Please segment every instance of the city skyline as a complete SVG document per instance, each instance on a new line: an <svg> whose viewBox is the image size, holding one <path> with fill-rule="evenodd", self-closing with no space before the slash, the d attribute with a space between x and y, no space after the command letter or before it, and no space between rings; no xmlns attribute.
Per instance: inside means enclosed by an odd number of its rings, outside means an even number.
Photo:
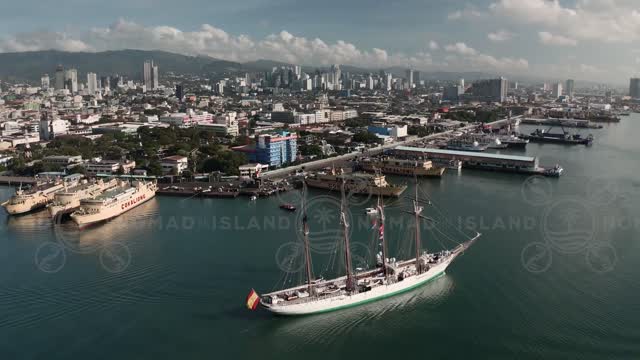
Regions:
<svg viewBox="0 0 640 360"><path fill-rule="evenodd" d="M150 3L144 0L90 4L67 0L51 10L54 16L37 11L20 16L33 8L30 0L8 5L10 18L1 16L4 36L0 36L0 52L9 52L52 49L70 51L94 51L128 49L161 50L190 55L206 55L220 59L243 62L264 59L307 65L346 64L368 68L409 67L423 71L482 71L502 75L526 74L546 78L587 80L625 85L630 77L638 76L640 49L632 46L640 37L640 6L628 0L577 0L573 1L545 0L498 0L470 2L456 0L444 3L433 1L426 4L411 0L404 0L392 7L367 4L359 0L347 4L330 1L305 7L304 12L289 1L252 1L240 4L223 0L210 10L203 1L186 1L191 6L165 1ZM181 19L174 17L176 6L180 6Z"/></svg>

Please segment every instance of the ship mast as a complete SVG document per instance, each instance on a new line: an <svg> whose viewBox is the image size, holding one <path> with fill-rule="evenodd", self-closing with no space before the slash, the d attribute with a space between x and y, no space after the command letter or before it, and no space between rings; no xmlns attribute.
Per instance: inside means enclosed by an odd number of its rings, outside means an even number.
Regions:
<svg viewBox="0 0 640 360"><path fill-rule="evenodd" d="M380 223L379 227L380 231L380 243L381 247L382 259L383 274L387 277L387 251L386 246L385 231L384 227L385 223L384 207L383 200L382 196L379 196L378 201L378 208Z"/></svg>
<svg viewBox="0 0 640 360"><path fill-rule="evenodd" d="M350 245L348 233L349 225L347 221L346 212L345 182L343 178L341 196L342 194L341 207L341 225L343 226L343 230L345 253L346 277L347 277L346 286L347 291L351 291L355 289L353 279L351 259L350 249Z"/></svg>
<svg viewBox="0 0 640 360"><path fill-rule="evenodd" d="M421 248L420 235L420 220L422 208L419 204L418 199L418 186L417 175L415 178L415 198L413 202L414 207L415 223L415 243L416 265L416 269L419 275L422 271L422 267L420 263L420 252Z"/></svg>
<svg viewBox="0 0 640 360"><path fill-rule="evenodd" d="M310 250L309 237L309 228L307 212L306 203L306 182L303 181L303 191L302 204L303 212L302 227L304 242L305 254L306 272L307 278L308 290L310 297L312 294L312 270Z"/></svg>

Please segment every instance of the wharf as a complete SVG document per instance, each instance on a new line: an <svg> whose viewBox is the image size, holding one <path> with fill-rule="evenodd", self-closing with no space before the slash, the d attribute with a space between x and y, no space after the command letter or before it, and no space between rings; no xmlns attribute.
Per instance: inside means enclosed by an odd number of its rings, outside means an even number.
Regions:
<svg viewBox="0 0 640 360"><path fill-rule="evenodd" d="M457 160L462 162L463 168L487 170L492 171L509 172L527 174L536 174L555 177L560 174L552 170L555 168L547 168L539 166L539 161L537 157L508 155L488 153L484 153L438 149L400 146L390 151L393 155L411 158L421 157L438 161L446 161Z"/></svg>
<svg viewBox="0 0 640 360"><path fill-rule="evenodd" d="M10 186L23 184L21 185L34 185L38 182L37 181L34 177L25 177L5 176L0 176L0 185L10 185Z"/></svg>
<svg viewBox="0 0 640 360"><path fill-rule="evenodd" d="M159 188L156 193L163 196L188 197L213 198L235 198L241 195L248 196L267 197L280 192L288 191L293 189L293 185L288 183L272 184L274 183L264 184L259 187L253 187L229 186L228 183L224 185L200 182L183 182L185 183L164 184L160 184Z"/></svg>
<svg viewBox="0 0 640 360"><path fill-rule="evenodd" d="M521 120L522 124L540 125L553 126L561 126L569 128L596 129L602 129L603 125L599 124L595 124L588 120L576 119L545 118L525 118Z"/></svg>
<svg viewBox="0 0 640 360"><path fill-rule="evenodd" d="M240 195L239 189L231 188L218 187L216 188L210 186L206 183L178 183L173 185L161 184L156 192L157 195L167 196L186 197L218 198L234 198Z"/></svg>

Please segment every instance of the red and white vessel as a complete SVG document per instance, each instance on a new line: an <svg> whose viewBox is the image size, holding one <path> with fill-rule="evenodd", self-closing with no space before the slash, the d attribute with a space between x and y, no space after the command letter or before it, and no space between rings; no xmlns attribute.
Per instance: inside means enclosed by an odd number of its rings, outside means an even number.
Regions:
<svg viewBox="0 0 640 360"><path fill-rule="evenodd" d="M72 219L80 228L108 220L116 217L146 202L155 196L157 188L157 184L153 182L136 181L130 184L126 182L121 183L115 189L107 191L100 195L94 198L81 200L79 209L70 215Z"/></svg>

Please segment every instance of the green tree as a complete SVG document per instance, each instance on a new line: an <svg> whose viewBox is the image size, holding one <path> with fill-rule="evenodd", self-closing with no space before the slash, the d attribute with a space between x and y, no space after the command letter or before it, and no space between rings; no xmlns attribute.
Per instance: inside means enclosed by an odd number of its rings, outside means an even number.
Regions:
<svg viewBox="0 0 640 360"><path fill-rule="evenodd" d="M225 152L220 152L213 156L208 158L203 162L202 167L202 172L207 172L220 171L230 175L239 175L239 171L238 167L241 165L246 164L247 160L245 154L229 151L223 151Z"/></svg>
<svg viewBox="0 0 640 360"><path fill-rule="evenodd" d="M352 140L355 142L359 142L368 144L375 143L379 142L379 138L374 134L367 131L361 131L354 134L354 135Z"/></svg>
<svg viewBox="0 0 640 360"><path fill-rule="evenodd" d="M147 168L149 175L156 176L161 176L163 175L162 171L162 167L160 163L157 159L152 159L147 166Z"/></svg>

